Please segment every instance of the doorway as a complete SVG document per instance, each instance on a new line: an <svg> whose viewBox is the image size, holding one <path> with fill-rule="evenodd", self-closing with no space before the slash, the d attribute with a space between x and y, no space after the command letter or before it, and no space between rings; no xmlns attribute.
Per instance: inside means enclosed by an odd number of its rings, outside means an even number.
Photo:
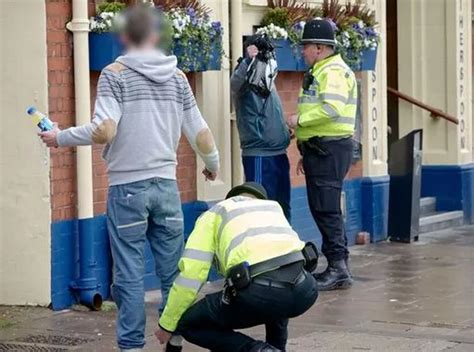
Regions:
<svg viewBox="0 0 474 352"><path fill-rule="evenodd" d="M387 86L392 88L398 91L398 31L397 4L398 0L386 0L386 11L387 31L386 35L387 47ZM388 115L387 118L389 129L388 141L389 151L392 143L399 139L399 105L398 98L389 93L387 96L387 111Z"/></svg>

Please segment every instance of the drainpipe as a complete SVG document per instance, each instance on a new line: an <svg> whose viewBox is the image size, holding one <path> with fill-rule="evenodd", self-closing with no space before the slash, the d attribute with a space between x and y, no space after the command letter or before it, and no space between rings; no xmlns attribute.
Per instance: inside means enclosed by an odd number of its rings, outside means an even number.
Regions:
<svg viewBox="0 0 474 352"><path fill-rule="evenodd" d="M92 169L92 153L91 146L79 146L77 150L77 185L78 207L79 253L79 264L80 270L79 279L71 283L71 287L78 297L81 303L95 310L101 309L102 297L98 290L99 286L95 274L96 263L94 249L93 204ZM90 103L89 54L88 35L89 31L88 0L73 0L73 19L65 27L73 33L74 74L75 96L76 125L82 125L90 122Z"/></svg>

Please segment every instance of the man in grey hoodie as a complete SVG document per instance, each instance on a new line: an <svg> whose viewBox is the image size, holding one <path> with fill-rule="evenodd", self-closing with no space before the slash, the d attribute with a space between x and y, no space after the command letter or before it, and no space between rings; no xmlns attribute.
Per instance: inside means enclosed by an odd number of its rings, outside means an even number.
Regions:
<svg viewBox="0 0 474 352"><path fill-rule="evenodd" d="M205 164L204 174L207 179L214 180L219 167L219 157L211 132L201 115L186 77L177 67L176 56L166 56L155 48L159 38L157 31L158 17L146 8L134 8L127 13L122 36L127 52L102 71L98 84L94 116L92 123L60 131L56 125L53 131L40 133L42 140L50 147L89 145L94 143L105 144L103 156L107 163L110 184L107 209L109 234L114 265L112 295L118 306L117 337L119 347L123 350L141 350L145 344L144 335L146 318L144 301L145 243L148 238L154 256L156 271L160 279L163 298L160 311L165 307L169 290L178 272L177 264L183 250L183 217L176 179L177 150L182 131Z"/></svg>

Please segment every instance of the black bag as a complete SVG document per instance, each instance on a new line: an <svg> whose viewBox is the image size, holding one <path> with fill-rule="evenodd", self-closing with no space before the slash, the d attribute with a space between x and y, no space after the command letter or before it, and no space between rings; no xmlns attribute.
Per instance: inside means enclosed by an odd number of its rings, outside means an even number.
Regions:
<svg viewBox="0 0 474 352"><path fill-rule="evenodd" d="M318 250L316 246L313 242L307 242L305 246L302 251L305 261L304 269L310 273L315 271L317 267L318 263L319 253L318 255Z"/></svg>
<svg viewBox="0 0 474 352"><path fill-rule="evenodd" d="M249 269L249 265L247 262L243 262L234 266L230 268L227 276L227 280L229 281L229 286L230 286L238 290L247 287L251 282L251 277Z"/></svg>

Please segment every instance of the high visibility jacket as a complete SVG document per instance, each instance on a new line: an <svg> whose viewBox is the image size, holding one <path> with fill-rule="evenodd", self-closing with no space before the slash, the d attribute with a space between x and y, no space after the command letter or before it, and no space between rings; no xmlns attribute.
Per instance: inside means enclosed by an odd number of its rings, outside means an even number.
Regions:
<svg viewBox="0 0 474 352"><path fill-rule="evenodd" d="M161 327L171 332L175 330L182 315L195 301L199 290L206 281L213 261L217 264L219 272L225 276L230 268L243 262L247 262L251 265L279 256L298 251L303 249L304 245L286 219L281 208L277 202L239 196L222 201L203 214L198 220L193 231L188 239L184 253L178 264L180 272L170 291L167 304L159 322Z"/></svg>
<svg viewBox="0 0 474 352"><path fill-rule="evenodd" d="M311 69L314 80L308 89L301 89L298 101L298 112L299 118L296 133L298 141L305 141L315 136L322 137L327 137L350 136L354 133L356 112L357 108L357 86L355 75L343 60L339 54L329 57L315 64Z"/></svg>

